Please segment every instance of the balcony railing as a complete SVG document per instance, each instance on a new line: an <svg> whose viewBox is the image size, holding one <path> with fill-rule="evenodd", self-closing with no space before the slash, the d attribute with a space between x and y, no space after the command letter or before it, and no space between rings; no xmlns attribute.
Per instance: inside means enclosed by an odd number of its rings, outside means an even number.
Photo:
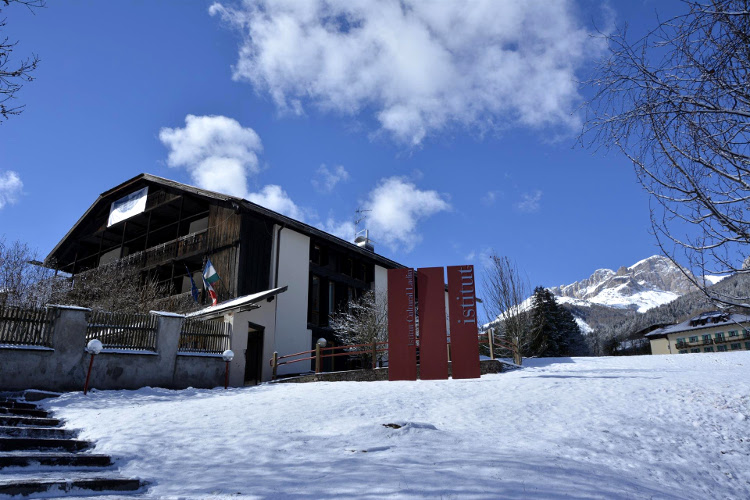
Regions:
<svg viewBox="0 0 750 500"><path fill-rule="evenodd" d="M207 250L207 229L203 231L189 234L159 245L129 255L121 259L126 263L142 267L147 267Z"/></svg>

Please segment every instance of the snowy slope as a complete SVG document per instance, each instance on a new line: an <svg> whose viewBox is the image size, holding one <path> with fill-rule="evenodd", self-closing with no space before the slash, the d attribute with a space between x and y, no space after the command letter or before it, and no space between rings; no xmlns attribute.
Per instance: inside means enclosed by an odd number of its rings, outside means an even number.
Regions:
<svg viewBox="0 0 750 500"><path fill-rule="evenodd" d="M665 257L655 255L636 263L629 267L621 267L616 271L608 269L599 269L588 278L571 284L550 288L551 292L557 296L559 302L580 306L595 304L611 307L636 310L642 312L674 300L678 297L692 290L690 282L683 274L681 270Z"/></svg>
<svg viewBox="0 0 750 500"><path fill-rule="evenodd" d="M474 380L399 382L280 384L238 389L173 391L154 389L67 394L47 404L72 427L84 428L80 438L97 440L97 451L121 457L122 473L153 482L146 498L315 498L368 499L390 498L513 499L742 499L750 497L750 476L747 419L750 415L750 352L607 358L528 359L532 367Z"/></svg>

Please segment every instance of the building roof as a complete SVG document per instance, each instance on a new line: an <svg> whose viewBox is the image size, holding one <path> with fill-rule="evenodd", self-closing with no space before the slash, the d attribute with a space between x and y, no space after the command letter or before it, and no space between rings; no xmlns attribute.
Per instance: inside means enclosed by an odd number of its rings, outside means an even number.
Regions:
<svg viewBox="0 0 750 500"><path fill-rule="evenodd" d="M650 339L665 337L670 334L681 333L688 333L705 329L725 326L743 328L750 324L750 316L741 314L733 314L721 311L709 311L677 324L667 326L653 331L644 336Z"/></svg>
<svg viewBox="0 0 750 500"><path fill-rule="evenodd" d="M288 287L284 286L232 299L185 315L187 318L205 319L222 315L229 312L239 312L244 310L255 309L260 307L257 303L275 296L286 291Z"/></svg>
<svg viewBox="0 0 750 500"><path fill-rule="evenodd" d="M188 192L198 196L235 204L237 209L255 213L269 218L281 226L291 228L308 236L314 236L344 247L377 262L387 268L402 268L406 266L371 251L364 249L353 243L340 238L313 226L289 217L244 199L196 187L146 173L142 173L102 193L52 250L45 260L46 264L50 262L60 249L87 217L103 201L112 202L129 193L135 185L145 182L164 186Z"/></svg>

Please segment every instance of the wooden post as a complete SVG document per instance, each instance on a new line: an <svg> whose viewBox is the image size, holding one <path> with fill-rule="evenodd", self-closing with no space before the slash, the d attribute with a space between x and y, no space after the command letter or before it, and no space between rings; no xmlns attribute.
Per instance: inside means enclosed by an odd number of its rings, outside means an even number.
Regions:
<svg viewBox="0 0 750 500"><path fill-rule="evenodd" d="M226 361L225 374L225 391L228 387L229 367L230 362L228 361Z"/></svg>
<svg viewBox="0 0 750 500"><path fill-rule="evenodd" d="M277 376L278 358L278 352L273 352L273 357L271 361L272 367L272 380L275 380Z"/></svg>
<svg viewBox="0 0 750 500"><path fill-rule="evenodd" d="M316 342L315 349L315 374L319 374L321 370L321 350L320 346L321 345Z"/></svg>
<svg viewBox="0 0 750 500"><path fill-rule="evenodd" d="M447 345L447 352L448 362L451 362L451 345L449 342Z"/></svg>
<svg viewBox="0 0 750 500"><path fill-rule="evenodd" d="M494 357L494 349L493 342L494 332L492 328L490 328L487 333L488 337L489 350L490 354L490 359L492 360L496 359Z"/></svg>
<svg viewBox="0 0 750 500"><path fill-rule="evenodd" d="M372 345L372 369L376 369L377 365L377 345L375 340L373 340Z"/></svg>

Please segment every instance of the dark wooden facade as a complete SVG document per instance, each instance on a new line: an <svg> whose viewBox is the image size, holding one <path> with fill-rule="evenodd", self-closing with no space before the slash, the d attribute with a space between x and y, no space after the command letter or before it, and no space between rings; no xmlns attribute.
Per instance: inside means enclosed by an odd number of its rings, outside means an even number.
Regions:
<svg viewBox="0 0 750 500"><path fill-rule="evenodd" d="M310 237L310 306L308 310L309 327L326 327L328 313L343 306L347 300L367 289L374 278L374 267L376 263L387 268L402 267L396 263L317 229L241 199L200 189L146 174L142 174L102 194L48 256L47 265L74 275L119 259L136 266L146 275L154 277L174 295L190 293L189 272L194 275L196 285L202 290L200 275L207 259L211 261L222 280L214 287L222 300L267 290L273 282L272 271L274 240L274 226L288 227ZM111 203L144 187L149 187L145 211L107 227ZM314 282L319 291L313 294Z"/></svg>

